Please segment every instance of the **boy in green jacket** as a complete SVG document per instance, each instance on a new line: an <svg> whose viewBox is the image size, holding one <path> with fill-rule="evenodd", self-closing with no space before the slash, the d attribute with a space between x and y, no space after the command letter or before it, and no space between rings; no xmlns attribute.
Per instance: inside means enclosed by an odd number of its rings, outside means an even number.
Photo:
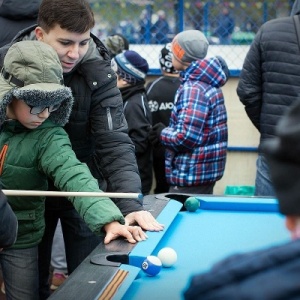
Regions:
<svg viewBox="0 0 300 300"><path fill-rule="evenodd" d="M72 149L68 136L62 127L67 123L72 108L73 100L71 89L62 85L63 81L63 71L57 54L53 48L45 43L37 41L21 41L11 46L6 55L0 77L0 124L2 125L0 137L0 178L3 189L24 190L47 190L49 178L53 181L58 190L78 192L100 192L97 181L93 178L87 166L77 159ZM7 199L18 219L18 233L16 242L13 247L0 251L0 262L3 274L8 299L17 299L30 300L38 298L38 245L42 238L45 226L44 221L45 197L22 197L14 196ZM120 236L124 237L131 243L147 239L145 233L137 226L126 226L122 213L108 197L69 197L75 208L93 232L99 235L105 234L104 244Z"/></svg>

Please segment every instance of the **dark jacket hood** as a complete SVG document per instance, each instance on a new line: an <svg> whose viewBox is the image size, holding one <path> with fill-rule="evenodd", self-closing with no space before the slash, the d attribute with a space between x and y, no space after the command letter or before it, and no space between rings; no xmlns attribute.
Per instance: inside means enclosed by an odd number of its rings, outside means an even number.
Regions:
<svg viewBox="0 0 300 300"><path fill-rule="evenodd" d="M39 7L41 2L41 0L22 1L18 0L2 0L0 6L0 16L10 19L20 20L29 19L36 19L38 14Z"/></svg>

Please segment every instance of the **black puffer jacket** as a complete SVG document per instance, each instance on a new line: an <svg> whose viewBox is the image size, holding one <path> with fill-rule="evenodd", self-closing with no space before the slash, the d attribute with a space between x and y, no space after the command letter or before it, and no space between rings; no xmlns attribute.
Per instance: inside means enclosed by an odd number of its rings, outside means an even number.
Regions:
<svg viewBox="0 0 300 300"><path fill-rule="evenodd" d="M152 171L152 147L148 139L149 131L152 125L152 117L144 87L144 83L143 82L120 89L124 103L124 112L128 125L129 131L129 135L135 146L135 153L142 183L142 194L149 194L151 189L153 176Z"/></svg>
<svg viewBox="0 0 300 300"><path fill-rule="evenodd" d="M274 135L275 126L287 107L300 98L300 52L293 17L293 16L272 20L262 25L254 40L246 57L240 77L237 92L241 102L245 105L245 109L251 121L261 133L261 141L273 137ZM299 14L299 9L293 11Z"/></svg>
<svg viewBox="0 0 300 300"><path fill-rule="evenodd" d="M17 232L18 224L17 219L15 215L7 201L6 197L0 189L0 249L3 248L11 246L15 241L17 236Z"/></svg>
<svg viewBox="0 0 300 300"><path fill-rule="evenodd" d="M19 1L21 0L2 0L0 7L0 47L4 46L12 40L19 31L32 25L36 23L36 21L41 0Z"/></svg>
<svg viewBox="0 0 300 300"><path fill-rule="evenodd" d="M65 85L71 88L74 98L74 103L69 122L65 127L72 143L72 147L80 161L87 163L94 177L98 179L100 188L105 191L122 192L132 192L141 193L141 182L135 156L134 146L127 133L128 129L127 123L123 113L123 101L119 90L116 85L116 76L110 65L110 58L107 50L101 41L91 34L91 39L88 51L76 69L69 73L64 75L64 81ZM134 211L142 210L142 203L137 200L118 198L120 199L113 199L124 215ZM13 42L27 39L35 39L34 29L35 25L20 32ZM0 48L0 65L2 68L4 57L10 45Z"/></svg>

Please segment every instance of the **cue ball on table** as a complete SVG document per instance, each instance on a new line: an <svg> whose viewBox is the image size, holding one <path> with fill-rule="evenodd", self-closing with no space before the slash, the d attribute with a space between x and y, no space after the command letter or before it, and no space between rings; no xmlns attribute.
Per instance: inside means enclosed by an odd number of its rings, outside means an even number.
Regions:
<svg viewBox="0 0 300 300"><path fill-rule="evenodd" d="M198 199L195 197L189 197L189 199L188 197L184 203L184 207L190 212L194 212L200 207L200 203Z"/></svg>
<svg viewBox="0 0 300 300"><path fill-rule="evenodd" d="M142 270L149 276L155 276L160 272L162 267L162 263L158 257L157 256L149 255L151 256L147 256L147 258L143 261L142 266Z"/></svg>
<svg viewBox="0 0 300 300"><path fill-rule="evenodd" d="M171 267L176 263L177 259L177 255L176 251L172 248L168 247L164 247L166 248L163 248L159 251L157 257L161 260L163 268L164 267Z"/></svg>

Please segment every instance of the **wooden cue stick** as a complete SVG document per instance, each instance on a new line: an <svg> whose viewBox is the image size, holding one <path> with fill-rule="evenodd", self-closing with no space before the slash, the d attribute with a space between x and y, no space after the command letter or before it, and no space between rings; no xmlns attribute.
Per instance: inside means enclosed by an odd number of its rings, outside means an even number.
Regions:
<svg viewBox="0 0 300 300"><path fill-rule="evenodd" d="M102 192L74 192L52 191L48 191L26 190L7 190L3 189L2 191L5 195L10 196L39 196L60 197L74 197L78 196L83 197L100 197L121 198L125 198L142 199L144 195L137 193L124 193Z"/></svg>

